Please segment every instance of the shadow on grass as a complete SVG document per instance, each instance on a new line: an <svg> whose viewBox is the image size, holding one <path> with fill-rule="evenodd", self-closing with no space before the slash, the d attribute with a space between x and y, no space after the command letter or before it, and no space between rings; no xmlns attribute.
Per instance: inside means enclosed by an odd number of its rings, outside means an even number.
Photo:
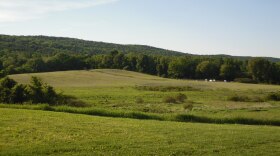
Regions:
<svg viewBox="0 0 280 156"><path fill-rule="evenodd" d="M140 119L153 120L164 120L163 118L157 115L145 113L139 112L125 111L107 110L103 109L87 108L81 108L67 107L62 106L58 107L55 107L55 110L53 111L60 112L65 112L77 114L83 114L97 116L111 117L126 118Z"/></svg>
<svg viewBox="0 0 280 156"><path fill-rule="evenodd" d="M198 116L193 115L189 115L183 114L185 115L178 115L175 117L175 121L184 122L192 122L207 123L224 124L237 124L254 125L267 125L280 126L280 121L276 120L263 120L248 118L239 117L227 118L213 118Z"/></svg>
<svg viewBox="0 0 280 156"><path fill-rule="evenodd" d="M65 106L50 106L45 104L37 105L14 105L0 104L0 108L24 109L37 110L51 111L56 112L63 112L75 114L83 114L87 115L107 117L126 118L146 120L172 121L181 122L205 123L218 124L233 124L256 125L261 125L280 126L280 120L264 120L249 118L240 117L224 118L213 118L201 116L192 115L188 114L182 114L164 115L148 113L140 112L128 111L114 110L110 110L91 108L81 108Z"/></svg>

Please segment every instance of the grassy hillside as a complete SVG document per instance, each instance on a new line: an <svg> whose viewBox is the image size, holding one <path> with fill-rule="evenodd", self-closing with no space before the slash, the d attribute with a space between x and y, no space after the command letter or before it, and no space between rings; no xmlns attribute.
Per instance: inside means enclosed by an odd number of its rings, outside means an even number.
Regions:
<svg viewBox="0 0 280 156"><path fill-rule="evenodd" d="M31 76L37 76L42 78L46 82L56 87L107 87L138 86L188 86L193 87L199 89L218 89L241 90L280 90L280 85L253 84L229 83L221 82L217 82L213 83L201 81L189 80L184 80L168 79L141 73L128 71L124 70L110 69L98 69L88 71L84 70L80 71L70 71L54 72L40 73L22 74L10 75L10 77L22 83L28 83Z"/></svg>
<svg viewBox="0 0 280 156"><path fill-rule="evenodd" d="M88 104L86 107L52 106L42 104L32 105L27 103L22 105L8 104L0 104L0 155L134 155L280 155L280 127L280 102L260 99L272 92L280 91L280 86L274 85L265 85L199 81L167 79L129 71L105 69L103 70L54 72L46 73L9 75L20 83L28 83L30 76L37 76L55 87L64 94L74 96ZM187 95L187 101L170 103L163 100L167 97L176 97L179 93ZM247 96L250 101L232 101L227 98L233 96ZM184 106L192 104L194 109L189 110Z"/></svg>
<svg viewBox="0 0 280 156"><path fill-rule="evenodd" d="M280 153L280 127L253 126L227 125L218 125L200 124L136 120L95 117L90 116L38 111L7 109L0 109L0 155L279 155Z"/></svg>
<svg viewBox="0 0 280 156"><path fill-rule="evenodd" d="M213 122L221 120L226 123L228 122L232 123L235 119L239 123L250 123L250 120L259 120L263 123L271 124L273 122L280 122L280 102L265 100L266 95L272 92L280 91L280 86L274 85L246 84L218 82L211 82L184 80L166 79L139 73L120 70L106 70L78 71L55 72L47 73L27 74L11 75L10 77L21 83L28 83L31 76L36 76L40 77L46 82L56 87L60 91L67 95L74 96L88 104L90 108L83 108L74 112L88 112L88 114L107 116L122 116L121 113L132 112L150 113L173 121L175 117L167 117L179 114L185 114L211 118L208 122ZM165 98L170 96L174 97L179 93L187 95L187 101L172 104L164 101ZM232 96L247 96L252 101L240 101L242 102L227 100ZM189 104L193 105L193 110L189 111L184 108ZM61 111L73 112L71 109L58 109L56 110ZM261 122L251 122L255 124ZM141 98L140 102L136 101ZM113 111L121 111L116 113Z"/></svg>

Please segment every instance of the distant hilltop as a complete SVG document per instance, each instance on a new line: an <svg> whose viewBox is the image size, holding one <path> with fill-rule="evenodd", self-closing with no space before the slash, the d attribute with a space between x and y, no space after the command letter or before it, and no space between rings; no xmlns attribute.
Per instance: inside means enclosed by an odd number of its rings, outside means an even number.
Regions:
<svg viewBox="0 0 280 156"><path fill-rule="evenodd" d="M44 53L44 54L60 52L72 53L95 54L107 54L114 50L125 53L134 53L152 55L175 56L188 56L190 55L195 56L212 57L235 58L242 60L247 60L253 57L248 56L241 56L219 55L197 55L170 50L144 45L129 45L109 43L83 40L72 38L59 37L41 36L18 36L4 35L0 35L0 52L6 51L10 52L17 51L15 52L34 53ZM280 58L264 57L270 61L275 62L280 62Z"/></svg>

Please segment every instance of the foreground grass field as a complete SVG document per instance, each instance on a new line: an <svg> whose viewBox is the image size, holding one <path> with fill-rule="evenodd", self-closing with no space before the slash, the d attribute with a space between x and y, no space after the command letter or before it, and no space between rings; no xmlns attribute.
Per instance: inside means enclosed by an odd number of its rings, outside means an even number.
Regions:
<svg viewBox="0 0 280 156"><path fill-rule="evenodd" d="M6 109L0 108L0 155L98 155L262 155L280 155L280 127L232 125L224 125L202 124L139 120L98 117L60 113L29 110L22 110Z"/></svg>
<svg viewBox="0 0 280 156"><path fill-rule="evenodd" d="M87 110L91 109L101 109L105 111L132 111L162 115L187 114L217 119L233 119L237 118L254 119L264 121L276 121L280 123L280 102L270 101L263 101L259 100L271 92L280 91L280 86L274 85L250 84L231 83L217 82L213 83L201 81L166 79L154 76L138 73L120 70L105 70L79 71L73 71L29 74L11 75L10 77L21 83L28 83L31 76L36 76L40 77L46 82L52 85L65 94L74 96L88 104ZM186 102L173 104L167 103L163 101L164 97L177 95L179 92L187 95L188 99ZM233 95L245 95L257 101L247 101L241 102L229 101L227 98ZM184 106L189 103L193 104L193 111L186 110ZM137 102L137 99L141 99L141 102ZM6 107L2 105L1 107Z"/></svg>

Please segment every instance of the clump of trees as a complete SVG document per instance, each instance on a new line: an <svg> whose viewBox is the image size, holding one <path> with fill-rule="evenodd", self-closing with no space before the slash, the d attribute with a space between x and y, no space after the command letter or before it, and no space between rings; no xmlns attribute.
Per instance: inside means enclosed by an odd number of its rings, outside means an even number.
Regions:
<svg viewBox="0 0 280 156"><path fill-rule="evenodd" d="M34 104L42 103L46 103L52 105L57 105L65 98L63 95L59 94L55 91L53 87L45 83L43 83L41 79L37 77L32 77L29 85L19 84L14 80L8 77L7 77L0 79L0 101L1 103L14 104L21 104L26 102Z"/></svg>

